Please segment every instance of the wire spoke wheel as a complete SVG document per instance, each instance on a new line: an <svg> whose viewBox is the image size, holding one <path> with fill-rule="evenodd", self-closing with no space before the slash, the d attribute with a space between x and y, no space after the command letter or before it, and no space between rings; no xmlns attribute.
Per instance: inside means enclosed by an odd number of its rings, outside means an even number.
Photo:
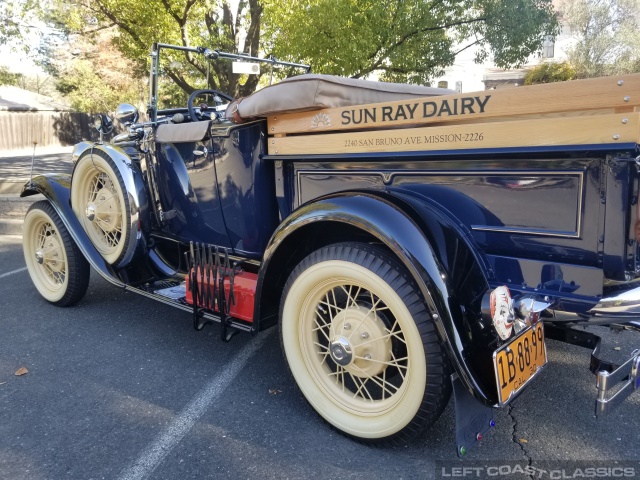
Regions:
<svg viewBox="0 0 640 480"><path fill-rule="evenodd" d="M80 300L85 295L89 277L89 265L81 254L59 218L49 203L45 201L33 203L26 215L23 230L23 248L25 259L29 273L34 284L42 296L49 302L62 306L70 305Z"/></svg>
<svg viewBox="0 0 640 480"><path fill-rule="evenodd" d="M367 441L392 444L409 439L437 418L446 404L450 390L443 365L445 361L431 320L413 285L400 273L402 269L392 257L385 253L360 244L341 244L312 253L294 270L286 286L281 307L281 341L290 370L306 398L324 419L344 433Z"/></svg>
<svg viewBox="0 0 640 480"><path fill-rule="evenodd" d="M311 335L302 336L306 350L318 354L319 364L315 365L319 378L332 382L346 395L348 404L355 408L360 407L359 402L363 401L370 404L390 399L401 390L409 365L404 334L389 308L383 301L364 286L354 284L343 278L336 278L317 304L315 314L304 318L313 319L313 324L303 326Z"/></svg>
<svg viewBox="0 0 640 480"><path fill-rule="evenodd" d="M74 171L71 189L71 200L73 209L93 244L103 257L111 264L117 264L125 256L130 230L128 223L130 218L129 213L129 206L123 183L120 178L110 159L100 151L95 151L80 157Z"/></svg>

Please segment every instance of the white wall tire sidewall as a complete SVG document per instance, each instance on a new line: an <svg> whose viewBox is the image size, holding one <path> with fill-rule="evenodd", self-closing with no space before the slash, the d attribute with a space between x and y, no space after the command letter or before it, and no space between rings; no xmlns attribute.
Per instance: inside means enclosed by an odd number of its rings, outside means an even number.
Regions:
<svg viewBox="0 0 640 480"><path fill-rule="evenodd" d="M380 277L368 269L357 264L342 260L326 260L311 266L299 275L289 289L283 308L281 327L282 340L286 358L293 375L300 389L317 412L326 420L337 428L353 436L371 439L384 438L396 433L409 424L418 412L423 401L426 384L426 362L424 348L418 329L407 307L394 290ZM357 409L342 404L335 392L331 392L326 383L318 379L318 371L305 348L303 338L305 334L303 313L315 310L314 299L330 282L341 277L347 282L365 286L388 305L398 320L405 337L409 359L409 368L400 392L396 393L393 401L380 402L379 408Z"/></svg>
<svg viewBox="0 0 640 480"><path fill-rule="evenodd" d="M83 156L74 170L71 186L71 204L73 210L96 249L108 263L113 264L119 259L124 249L129 228L128 217L124 195L118 178L108 161L97 154ZM96 169L106 174L114 185L122 210L121 214L122 230L120 241L115 247L105 246L104 242L94 240L96 234L91 221L86 216L86 207L88 196L88 176L93 176Z"/></svg>
<svg viewBox="0 0 640 480"><path fill-rule="evenodd" d="M23 229L23 251L27 268L34 285L43 298L52 303L60 301L65 295L68 289L69 275L69 263L66 248L60 233L53 219L45 212L39 209L34 209L29 211L25 217ZM49 223L55 231L60 243L66 270L65 275L65 281L61 284L55 285L46 278L46 274L42 266L38 264L35 258L38 231L45 223Z"/></svg>

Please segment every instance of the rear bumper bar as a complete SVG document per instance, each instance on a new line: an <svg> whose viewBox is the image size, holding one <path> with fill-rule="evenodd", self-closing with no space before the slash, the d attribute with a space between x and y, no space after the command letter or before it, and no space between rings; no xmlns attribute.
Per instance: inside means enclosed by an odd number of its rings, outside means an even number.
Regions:
<svg viewBox="0 0 640 480"><path fill-rule="evenodd" d="M586 331L552 325L545 325L546 338L552 339L579 346L592 349L590 365L590 371L597 376L597 396L595 404L595 416L600 417L605 416L613 410L633 392L640 389L640 349L634 350L629 358L622 364L610 362L600 357L601 343L601 337ZM630 327L635 330L635 326Z"/></svg>
<svg viewBox="0 0 640 480"><path fill-rule="evenodd" d="M636 349L628 360L612 372L604 371L597 372L597 385L598 395L596 401L596 416L603 416L607 414L616 407L634 391L640 389L640 349ZM612 395L611 391L615 389L616 390ZM619 382L623 382L621 387Z"/></svg>
<svg viewBox="0 0 640 480"><path fill-rule="evenodd" d="M609 317L615 317L618 321L622 321L626 318L633 318L637 319L640 315L640 286L635 288L621 292L613 296L602 298L600 302L593 308L588 313L594 316Z"/></svg>

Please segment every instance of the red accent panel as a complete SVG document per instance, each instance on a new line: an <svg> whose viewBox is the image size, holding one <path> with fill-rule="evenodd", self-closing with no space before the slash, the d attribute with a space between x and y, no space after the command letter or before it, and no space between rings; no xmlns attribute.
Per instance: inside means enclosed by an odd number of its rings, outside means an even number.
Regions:
<svg viewBox="0 0 640 480"><path fill-rule="evenodd" d="M230 305L230 316L239 319L249 322L253 322L254 310L254 302L258 276L256 274L243 271L235 275L234 282L234 294L236 302ZM190 284L190 279L191 275L187 275L186 282L186 299L187 303L192 305L193 301ZM228 299L230 287L230 282L227 276L224 281L225 291ZM200 273L198 281L202 281L202 276ZM213 288L211 287L210 295L213 296ZM200 302L199 307L207 307ZM213 311L218 311L217 306Z"/></svg>

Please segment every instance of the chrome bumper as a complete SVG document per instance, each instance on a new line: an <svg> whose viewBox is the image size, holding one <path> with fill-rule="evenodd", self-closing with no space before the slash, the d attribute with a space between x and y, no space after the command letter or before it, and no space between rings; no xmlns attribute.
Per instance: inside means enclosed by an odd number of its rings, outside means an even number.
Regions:
<svg viewBox="0 0 640 480"><path fill-rule="evenodd" d="M588 313L594 316L611 317L616 317L618 321L623 321L624 317L632 318L636 318L640 317L640 286L635 288L621 292L614 296L602 298L600 302L592 309Z"/></svg>
<svg viewBox="0 0 640 480"><path fill-rule="evenodd" d="M604 371L597 372L597 385L598 395L596 401L595 415L599 417L607 414L616 407L634 391L640 389L640 349L633 351L632 357L612 372ZM612 389L616 389L615 394L608 396L608 395ZM620 388L620 382L624 382Z"/></svg>
<svg viewBox="0 0 640 480"><path fill-rule="evenodd" d="M599 417L607 415L628 397L633 392L640 389L640 349L636 349L631 353L631 357L621 364L607 360L600 356L602 342L600 337L586 330L569 328L548 323L545 327L545 338L551 339L574 345L592 349L589 370L597 376L597 395L595 405L595 415ZM630 321L625 328L637 329L635 325L630 325Z"/></svg>

